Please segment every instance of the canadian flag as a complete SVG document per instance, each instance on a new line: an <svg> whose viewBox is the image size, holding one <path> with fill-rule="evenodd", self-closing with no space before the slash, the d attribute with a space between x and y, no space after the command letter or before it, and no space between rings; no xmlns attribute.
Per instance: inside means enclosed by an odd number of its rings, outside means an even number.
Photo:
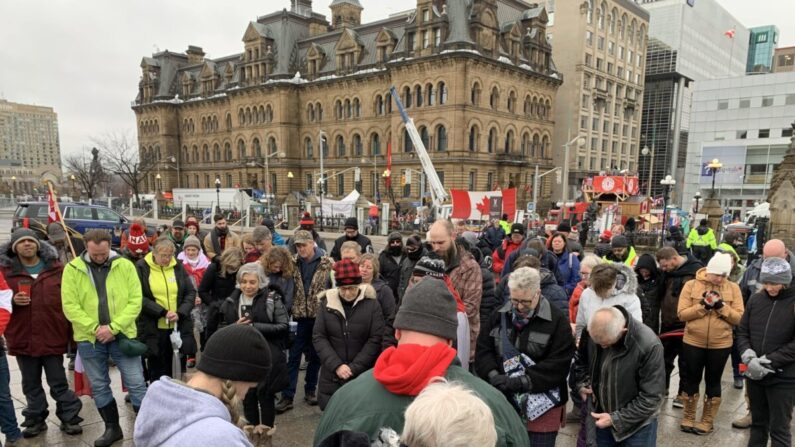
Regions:
<svg viewBox="0 0 795 447"><path fill-rule="evenodd" d="M494 217L499 218L503 214L508 214L511 221L516 211L516 188L511 188L493 191L473 191L450 189L453 207L451 217L458 219L480 220L484 218Z"/></svg>
<svg viewBox="0 0 795 447"><path fill-rule="evenodd" d="M52 190L48 191L48 223L59 222L60 220L60 215Z"/></svg>
<svg viewBox="0 0 795 447"><path fill-rule="evenodd" d="M731 39L733 39L736 33L736 30L732 28L724 32L724 35Z"/></svg>

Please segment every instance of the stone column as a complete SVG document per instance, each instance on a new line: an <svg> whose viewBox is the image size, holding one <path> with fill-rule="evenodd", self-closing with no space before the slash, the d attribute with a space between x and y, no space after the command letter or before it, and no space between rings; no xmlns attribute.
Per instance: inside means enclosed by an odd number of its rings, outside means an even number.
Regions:
<svg viewBox="0 0 795 447"><path fill-rule="evenodd" d="M789 148L781 164L775 167L767 199L770 204L771 218L770 217L771 227L769 234L769 239L781 239L789 249L795 248L795 137L793 137ZM795 122L791 125L795 130Z"/></svg>

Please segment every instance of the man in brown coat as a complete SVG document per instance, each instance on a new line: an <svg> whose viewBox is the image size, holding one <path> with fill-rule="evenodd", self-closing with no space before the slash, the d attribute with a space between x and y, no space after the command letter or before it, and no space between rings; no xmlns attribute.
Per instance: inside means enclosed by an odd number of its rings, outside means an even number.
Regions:
<svg viewBox="0 0 795 447"><path fill-rule="evenodd" d="M218 256L220 256L227 247L241 247L241 240L239 236L230 231L225 217L220 214L216 214L213 218L215 224L215 228L207 234L203 242L206 252L207 257L212 260Z"/></svg>
<svg viewBox="0 0 795 447"><path fill-rule="evenodd" d="M430 228L428 239L433 251L444 261L447 268L446 272L450 277L454 287L459 294L464 304L470 327L470 346L475 347L480 328L480 307L482 296L482 274L479 265L468 251L459 248L455 243L455 231L451 222L444 220L437 220ZM471 349L470 364L474 359L475 349Z"/></svg>

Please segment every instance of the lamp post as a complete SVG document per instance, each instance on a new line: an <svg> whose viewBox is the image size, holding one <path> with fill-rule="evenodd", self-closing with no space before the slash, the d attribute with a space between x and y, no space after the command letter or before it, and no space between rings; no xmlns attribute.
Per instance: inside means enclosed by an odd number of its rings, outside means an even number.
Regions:
<svg viewBox="0 0 795 447"><path fill-rule="evenodd" d="M77 193L75 185L76 178L74 174L73 173L70 177L72 189L71 193L73 194L71 195L77 195ZM74 196L72 200L75 201L75 200Z"/></svg>
<svg viewBox="0 0 795 447"><path fill-rule="evenodd" d="M722 163L716 158L711 161L707 166L711 173L712 177L711 197L714 198L715 196L715 187L716 175L718 171L722 168Z"/></svg>
<svg viewBox="0 0 795 447"><path fill-rule="evenodd" d="M652 141L652 147L650 150L648 146L646 146L641 150L641 154L645 156L649 156L650 158L648 175L647 182L647 196L651 198L652 190L653 175L654 159L654 141Z"/></svg>
<svg viewBox="0 0 795 447"><path fill-rule="evenodd" d="M288 186L289 192L292 192L292 180L294 177L294 175L292 171L288 171L287 175L288 181Z"/></svg>
<svg viewBox="0 0 795 447"><path fill-rule="evenodd" d="M701 194L700 191L697 191L694 196L694 199L696 203L695 205L694 214L698 214L699 207L699 203L701 198Z"/></svg>
<svg viewBox="0 0 795 447"><path fill-rule="evenodd" d="M217 213L220 213L221 210L220 205L220 191L221 181L219 177L216 177L215 182L217 198L216 207L217 209Z"/></svg>
<svg viewBox="0 0 795 447"><path fill-rule="evenodd" d="M563 145L564 147L563 174L562 172L563 180L563 188L561 200L562 200L562 205L565 209L566 204L568 184L569 168L569 156L570 146L576 143L577 147L579 148L584 146L586 141L584 137L578 135Z"/></svg>
<svg viewBox="0 0 795 447"><path fill-rule="evenodd" d="M325 184L324 161L324 138L325 132L321 130L319 132L319 148L320 156L319 160L320 174L319 200L320 206L320 227L321 231L324 231L323 212L323 197L325 194Z"/></svg>
<svg viewBox="0 0 795 447"><path fill-rule="evenodd" d="M16 193L16 176L12 176L11 181L12 179L12 192L11 190L12 195L12 199L15 199Z"/></svg>
<svg viewBox="0 0 795 447"><path fill-rule="evenodd" d="M162 184L161 179L161 175L158 173L155 178L156 180L156 192L158 195L161 194L161 189Z"/></svg>
<svg viewBox="0 0 795 447"><path fill-rule="evenodd" d="M672 187L676 185L676 180L670 175L666 175L666 177L661 180L660 183L664 188L664 208L662 228L660 242L660 246L662 246L664 240L665 228L667 224L668 206L669 194Z"/></svg>

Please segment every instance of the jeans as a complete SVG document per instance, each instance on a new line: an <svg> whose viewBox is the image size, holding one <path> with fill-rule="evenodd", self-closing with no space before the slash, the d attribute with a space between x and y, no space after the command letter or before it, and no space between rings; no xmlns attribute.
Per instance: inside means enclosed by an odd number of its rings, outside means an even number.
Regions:
<svg viewBox="0 0 795 447"><path fill-rule="evenodd" d="M597 428L596 438L598 447L649 447L656 446L658 419L655 417L644 427L628 438L620 442L616 441L610 428L601 429Z"/></svg>
<svg viewBox="0 0 795 447"><path fill-rule="evenodd" d="M6 437L6 441L15 441L22 438L22 434L18 426L10 389L10 373L7 358L5 352L0 351L0 430Z"/></svg>
<svg viewBox="0 0 795 447"><path fill-rule="evenodd" d="M306 370L305 385L305 393L310 394L315 393L318 381L318 375L320 367L320 360L314 347L312 341L313 330L315 318L302 318L297 320L297 331L295 341L290 349L288 367L290 383L286 389L282 391L283 398L293 399L296 392L301 356L307 347L309 351L308 360L308 366Z"/></svg>
<svg viewBox="0 0 795 447"><path fill-rule="evenodd" d="M82 359L84 368L92 387L93 395L97 408L103 408L115 401L110 386L110 380L108 366L108 358L112 358L120 372L122 381L128 390L132 404L135 408L139 408L146 392L146 386L143 374L140 356L130 357L124 355L119 348L117 340L107 344L84 342L78 342L78 351Z"/></svg>
<svg viewBox="0 0 795 447"><path fill-rule="evenodd" d="M677 392L677 396L680 395L683 389L683 381L682 377L684 366L684 361L681 354L683 342L681 337L670 337L662 339L662 343L664 351L664 361L666 377L666 390L668 390L670 386L670 381L671 375L674 369L674 361L678 358L677 365L679 369L680 378L679 385Z"/></svg>
<svg viewBox="0 0 795 447"><path fill-rule="evenodd" d="M769 436L772 447L791 447L791 434L790 430L793 407L795 403L795 384L782 383L773 385L763 385L758 381L748 379L746 383L750 404L752 419L751 431L748 446L767 446Z"/></svg>
<svg viewBox="0 0 795 447"><path fill-rule="evenodd" d="M49 415L47 399L42 384L42 370L44 371L50 390L50 394L56 402L56 416L63 422L72 422L76 419L80 422L79 414L82 407L81 401L69 387L63 363L63 356L55 355L38 357L24 356L20 355L16 357L22 378L22 386L26 399L26 408L21 412L27 421L44 421Z"/></svg>
<svg viewBox="0 0 795 447"><path fill-rule="evenodd" d="M710 398L721 396L721 377L732 348L710 349L695 347L684 343L682 351L682 355L685 366L684 370L680 372L681 380L685 382L682 387L684 392L690 395L698 394L700 384L703 376L705 383L705 395Z"/></svg>

